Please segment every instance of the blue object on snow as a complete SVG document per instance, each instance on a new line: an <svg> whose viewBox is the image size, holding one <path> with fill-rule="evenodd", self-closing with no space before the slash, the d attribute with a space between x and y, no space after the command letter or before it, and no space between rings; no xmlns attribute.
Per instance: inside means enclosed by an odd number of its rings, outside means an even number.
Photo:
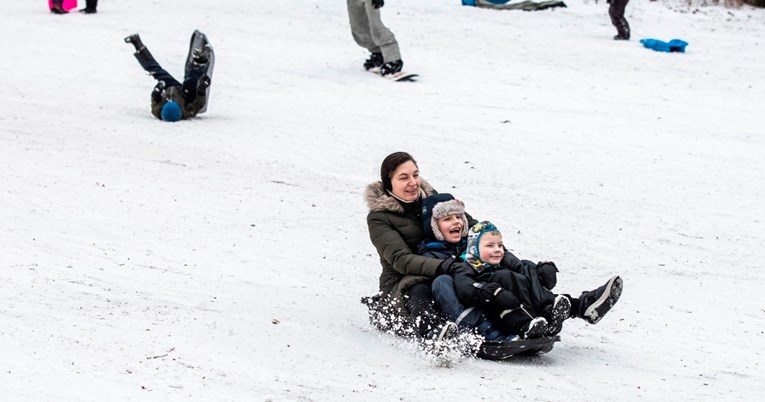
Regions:
<svg viewBox="0 0 765 402"><path fill-rule="evenodd" d="M462 0L462 5L467 6L476 6L476 0Z"/></svg>
<svg viewBox="0 0 765 402"><path fill-rule="evenodd" d="M176 122L182 118L182 112L180 107L177 102L172 101L168 101L161 109L160 114L162 120L168 122Z"/></svg>
<svg viewBox="0 0 765 402"><path fill-rule="evenodd" d="M684 53L686 47L688 43L682 40L678 39L673 39L668 42L663 41L656 39L641 39L640 41L645 47L656 51L667 52L677 52Z"/></svg>

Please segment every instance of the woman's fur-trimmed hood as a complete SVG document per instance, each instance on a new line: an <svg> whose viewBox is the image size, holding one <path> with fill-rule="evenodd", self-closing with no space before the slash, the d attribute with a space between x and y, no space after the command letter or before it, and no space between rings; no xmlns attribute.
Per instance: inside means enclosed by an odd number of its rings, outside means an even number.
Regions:
<svg viewBox="0 0 765 402"><path fill-rule="evenodd" d="M367 186L364 192L364 197L370 212L392 212L400 214L404 214L404 210L397 199L388 194L381 181L371 183ZM420 200L421 200L435 193L434 188L426 181L422 178L420 186Z"/></svg>

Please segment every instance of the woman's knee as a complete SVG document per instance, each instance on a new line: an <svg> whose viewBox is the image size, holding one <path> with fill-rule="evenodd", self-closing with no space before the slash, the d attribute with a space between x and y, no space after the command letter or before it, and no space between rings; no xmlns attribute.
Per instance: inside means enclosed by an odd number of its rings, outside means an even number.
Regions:
<svg viewBox="0 0 765 402"><path fill-rule="evenodd" d="M449 275L438 275L434 280L431 286L432 292L434 294L441 293L446 290L446 291L454 289L454 283L453 278Z"/></svg>
<svg viewBox="0 0 765 402"><path fill-rule="evenodd" d="M423 305L432 303L433 299L430 283L419 283L410 287L406 292L406 305L413 306L417 309L421 309Z"/></svg>

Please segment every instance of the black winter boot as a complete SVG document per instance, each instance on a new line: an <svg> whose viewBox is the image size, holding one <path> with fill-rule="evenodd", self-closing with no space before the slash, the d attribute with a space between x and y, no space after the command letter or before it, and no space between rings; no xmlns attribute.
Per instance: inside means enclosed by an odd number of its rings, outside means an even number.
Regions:
<svg viewBox="0 0 765 402"><path fill-rule="evenodd" d="M364 68L368 71L378 69L383 65L384 61L382 53L377 53L371 53L368 59L363 64Z"/></svg>
<svg viewBox="0 0 765 402"><path fill-rule="evenodd" d="M529 322L521 331L521 338L526 339L532 339L539 338L545 335L548 331L548 325L547 320L543 317L536 317Z"/></svg>
<svg viewBox="0 0 765 402"><path fill-rule="evenodd" d="M135 33L124 38L124 42L131 44L135 47L136 52L140 51L141 49L145 48L144 44L142 42L138 33Z"/></svg>
<svg viewBox="0 0 765 402"><path fill-rule="evenodd" d="M454 337L458 334L458 329L457 325L453 322L447 320L440 328L436 328L431 331L427 337L437 342L441 342L450 339Z"/></svg>
<svg viewBox="0 0 765 402"><path fill-rule="evenodd" d="M554 336L561 332L564 320L570 317L571 303L569 297L562 295L557 295L554 302L546 313L545 316L548 322L548 327L545 335L550 336Z"/></svg>
<svg viewBox="0 0 765 402"><path fill-rule="evenodd" d="M523 338L537 338L543 336L547 330L547 320L542 317L536 317L529 312L525 306L521 305L518 308L505 310L500 313L499 318L502 332L509 334L515 334L519 335Z"/></svg>
<svg viewBox="0 0 765 402"><path fill-rule="evenodd" d="M628 21L622 16L619 20L619 27L618 31L620 36L625 40L629 40L630 38L630 27Z"/></svg>
<svg viewBox="0 0 765 402"><path fill-rule="evenodd" d="M97 4L97 0L86 0L86 7L82 9L79 10L80 13L89 14L93 14L97 13L97 8L96 10Z"/></svg>
<svg viewBox="0 0 765 402"><path fill-rule="evenodd" d="M609 310L613 307L620 297L623 289L623 280L618 276L614 276L608 280L606 284L594 290L583 292L579 298L579 311L577 315L592 324L598 323Z"/></svg>
<svg viewBox="0 0 765 402"><path fill-rule="evenodd" d="M383 76L388 76L402 71L403 62L401 59L385 63L380 67L380 74Z"/></svg>

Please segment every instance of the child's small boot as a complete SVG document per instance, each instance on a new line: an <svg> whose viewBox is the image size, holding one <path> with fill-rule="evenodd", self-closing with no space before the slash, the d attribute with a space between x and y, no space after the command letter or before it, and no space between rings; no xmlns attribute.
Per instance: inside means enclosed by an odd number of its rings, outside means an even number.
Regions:
<svg viewBox="0 0 765 402"><path fill-rule="evenodd" d="M437 342L441 342L455 337L458 333L458 326L454 322L448 321L443 324L440 328L435 331L433 331L432 336L433 340Z"/></svg>
<svg viewBox="0 0 765 402"><path fill-rule="evenodd" d="M548 327L545 336L554 336L561 332L564 320L570 317L571 305L570 299L565 295L558 295L545 315L548 322Z"/></svg>
<svg viewBox="0 0 765 402"><path fill-rule="evenodd" d="M606 284L592 291L586 291L582 293L578 300L578 316L586 320L591 324L597 324L603 317L616 303L621 295L623 287L623 280L618 276L614 276L608 280Z"/></svg>
<svg viewBox="0 0 765 402"><path fill-rule="evenodd" d="M384 76L388 76L402 71L403 61L399 59L394 61L388 62L381 65L379 71L380 75Z"/></svg>
<svg viewBox="0 0 765 402"><path fill-rule="evenodd" d="M509 334L519 334L523 339L538 338L544 335L547 330L547 320L542 317L536 317L529 312L522 304L518 308L505 310L500 313L500 320L503 331Z"/></svg>
<svg viewBox="0 0 765 402"><path fill-rule="evenodd" d="M144 45L142 42L138 33L136 33L123 38L126 43L132 44L137 52L146 47Z"/></svg>
<svg viewBox="0 0 765 402"><path fill-rule="evenodd" d="M548 331L548 324L547 320L543 317L536 317L529 322L522 330L521 334L520 334L523 339L532 339L539 338L545 335Z"/></svg>
<svg viewBox="0 0 765 402"><path fill-rule="evenodd" d="M370 71L377 72L384 63L383 55L379 52L371 53L368 59L364 62L363 67L364 65L365 70Z"/></svg>
<svg viewBox="0 0 765 402"><path fill-rule="evenodd" d="M86 7L84 8L79 10L80 13L89 14L93 14L97 13L96 4L97 6L97 1L93 0L86 0Z"/></svg>

